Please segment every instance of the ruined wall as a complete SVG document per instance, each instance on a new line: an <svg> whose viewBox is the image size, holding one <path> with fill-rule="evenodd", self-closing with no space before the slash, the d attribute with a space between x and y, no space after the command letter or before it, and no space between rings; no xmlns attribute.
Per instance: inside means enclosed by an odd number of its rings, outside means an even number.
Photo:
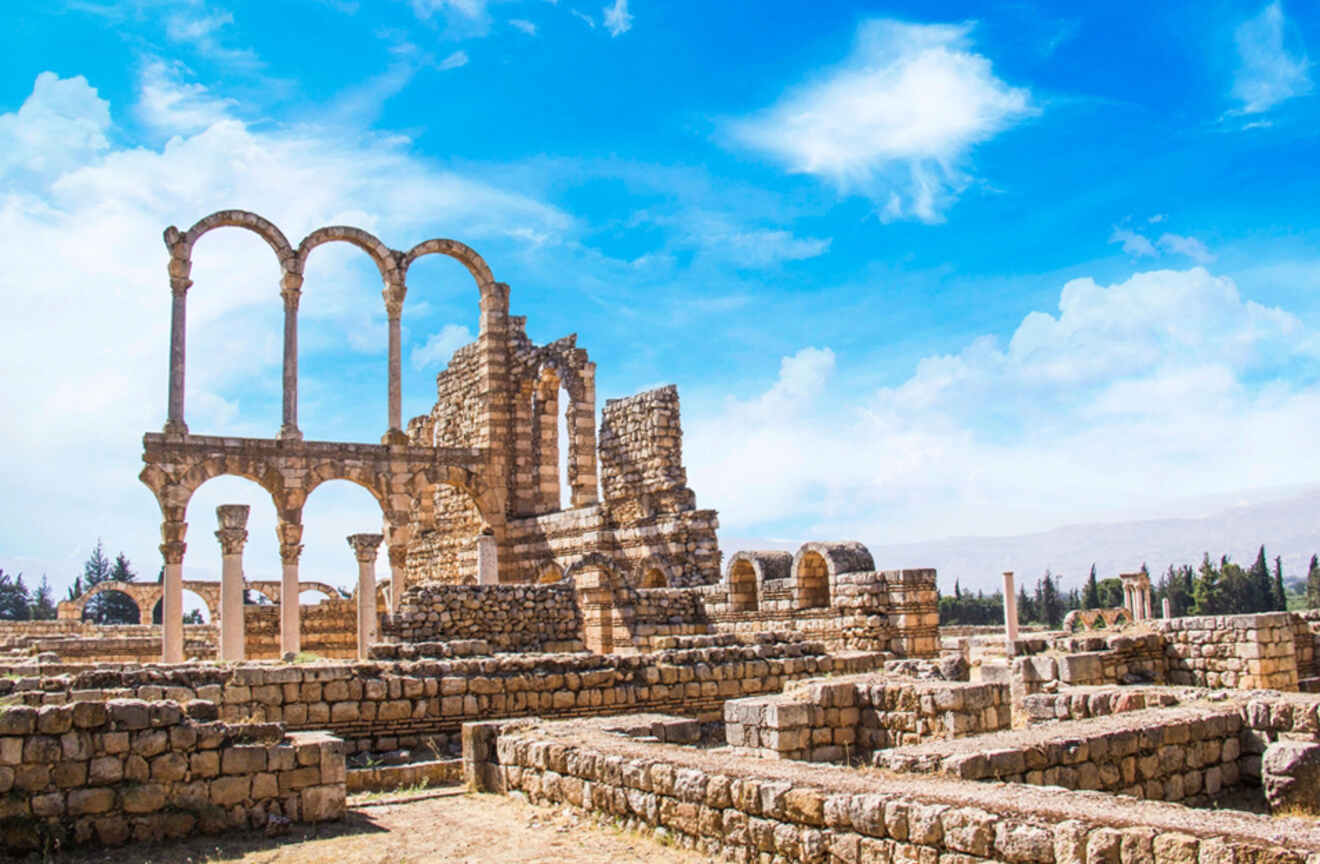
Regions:
<svg viewBox="0 0 1320 864"><path fill-rule="evenodd" d="M405 592L396 613L383 619L381 632L387 638L407 643L483 639L498 651L583 651L581 618L576 603L576 594L570 582L546 585L457 586L434 583L410 586Z"/></svg>
<svg viewBox="0 0 1320 864"><path fill-rule="evenodd" d="M286 734L279 725L219 723L216 704L197 700L183 708L172 702L109 700L36 707L8 706L0 716L0 832L9 851L91 844L116 845L227 830L263 827L270 818L314 822L342 817L345 799L345 759L342 742L320 732Z"/></svg>
<svg viewBox="0 0 1320 864"><path fill-rule="evenodd" d="M1151 622L1163 636L1169 683L1247 689L1258 688L1293 690L1298 689L1298 659L1293 637L1293 621L1290 613L1278 612L1250 615L1185 617Z"/></svg>

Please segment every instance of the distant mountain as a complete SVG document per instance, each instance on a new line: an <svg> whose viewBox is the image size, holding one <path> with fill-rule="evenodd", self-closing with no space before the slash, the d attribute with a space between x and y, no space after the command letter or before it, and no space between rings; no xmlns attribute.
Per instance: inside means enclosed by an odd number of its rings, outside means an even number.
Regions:
<svg viewBox="0 0 1320 864"><path fill-rule="evenodd" d="M964 589L992 591L1000 587L1002 570L1014 570L1019 585L1031 587L1047 568L1062 577L1064 590L1081 585L1094 562L1100 578L1138 570L1144 561L1156 581L1170 564L1199 564L1205 552L1217 559L1222 553L1247 567L1255 559L1259 545L1264 544L1272 569L1274 556L1282 556L1285 579L1304 578L1311 555L1320 551L1320 487L1249 492L1233 497L1244 503L1220 507L1206 516L1158 518L1123 522L1070 525L1039 533L1005 537L956 537L910 543L884 545L868 543L878 568L936 567L941 592L951 592L956 578ZM742 548L797 548L795 543L736 538L737 545L724 545L725 557Z"/></svg>

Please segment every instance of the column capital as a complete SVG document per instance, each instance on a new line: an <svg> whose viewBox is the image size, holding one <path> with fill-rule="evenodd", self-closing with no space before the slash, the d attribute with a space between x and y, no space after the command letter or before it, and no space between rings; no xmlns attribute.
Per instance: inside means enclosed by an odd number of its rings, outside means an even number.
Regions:
<svg viewBox="0 0 1320 864"><path fill-rule="evenodd" d="M171 293L175 296L185 296L188 290L193 283L192 280L186 277L171 277L170 281Z"/></svg>
<svg viewBox="0 0 1320 864"><path fill-rule="evenodd" d="M379 547L384 539L383 534L361 533L347 536L347 541L354 550L357 560L362 563L375 563Z"/></svg>
<svg viewBox="0 0 1320 864"><path fill-rule="evenodd" d="M281 279L281 295L287 309L297 310L299 303L303 278L301 274L285 272Z"/></svg>
<svg viewBox="0 0 1320 864"><path fill-rule="evenodd" d="M241 555L249 533L244 529L225 528L216 531L215 535L221 544L223 556Z"/></svg>
<svg viewBox="0 0 1320 864"><path fill-rule="evenodd" d="M399 283L389 282L381 293L384 300L388 318L392 320L397 320L401 317L402 309L406 293L406 287Z"/></svg>
<svg viewBox="0 0 1320 864"><path fill-rule="evenodd" d="M302 544L295 543L291 544L282 543L280 546L280 555L283 564L298 564L301 553L304 548Z"/></svg>
<svg viewBox="0 0 1320 864"><path fill-rule="evenodd" d="M186 542L180 541L168 541L160 544L159 548L167 565L182 565L187 546Z"/></svg>
<svg viewBox="0 0 1320 864"><path fill-rule="evenodd" d="M388 556L391 567L401 567L405 565L408 551L406 545L400 544L388 545Z"/></svg>

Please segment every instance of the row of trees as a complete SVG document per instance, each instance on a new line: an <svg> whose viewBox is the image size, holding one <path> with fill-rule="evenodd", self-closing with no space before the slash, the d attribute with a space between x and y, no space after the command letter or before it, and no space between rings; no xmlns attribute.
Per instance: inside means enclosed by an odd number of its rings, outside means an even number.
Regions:
<svg viewBox="0 0 1320 864"><path fill-rule="evenodd" d="M47 578L43 575L40 584L30 591L24 583L22 573L12 578L0 569L0 620L22 621L27 620L51 620L56 618L56 607ZM83 573L76 577L67 592L66 600L74 600L102 582L134 583L138 577L130 561L122 551L111 561L106 554L102 542L100 538L83 566ZM89 599L84 606L83 620L98 624L140 624L140 614L136 604L126 593L110 590L104 591ZM195 624L204 623L198 609L184 615L184 623ZM158 607L153 613L153 623L160 623L160 611ZM163 568L156 579L163 580Z"/></svg>
<svg viewBox="0 0 1320 864"><path fill-rule="evenodd" d="M1296 579L1293 592L1289 592L1278 555L1270 568L1265 550L1261 545L1254 563L1245 569L1224 555L1216 563L1206 553L1199 567L1172 565L1152 586L1153 614L1162 615L1162 601L1168 598L1173 616L1280 611L1290 607L1320 608L1320 556L1312 556L1304 585ZM1126 605L1122 583L1118 577L1099 578L1094 564L1082 586L1065 592L1061 587L1061 577L1047 570L1029 594L1026 584L1019 591L1017 607L1020 622L1058 627L1069 610L1111 608ZM939 597L940 624L955 625L1000 625L1004 623L1002 591L991 594L964 592L956 581L952 595ZM1144 563L1141 570L1150 575Z"/></svg>

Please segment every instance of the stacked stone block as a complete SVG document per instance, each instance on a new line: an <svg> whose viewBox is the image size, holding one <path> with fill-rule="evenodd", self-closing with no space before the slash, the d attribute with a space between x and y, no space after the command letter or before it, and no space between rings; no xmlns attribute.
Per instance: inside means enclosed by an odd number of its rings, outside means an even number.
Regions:
<svg viewBox="0 0 1320 864"><path fill-rule="evenodd" d="M1185 617L1152 622L1163 636L1169 682L1174 684L1247 689L1265 688L1295 691L1298 687L1298 659L1294 639L1293 620L1288 612L1250 615Z"/></svg>
<svg viewBox="0 0 1320 864"><path fill-rule="evenodd" d="M583 624L573 584L564 582L544 585L459 586L436 583L413 585L406 590L395 614L384 619L382 632L388 638L406 643L485 639L496 651L577 651L583 649Z"/></svg>
<svg viewBox="0 0 1320 864"><path fill-rule="evenodd" d="M0 715L0 820L6 849L19 850L96 843L110 845L265 826L270 819L309 822L340 818L345 806L345 758L341 741L317 732L286 734L279 724L229 724L219 721L215 703L199 700L182 707L172 701L115 700L5 709Z"/></svg>

